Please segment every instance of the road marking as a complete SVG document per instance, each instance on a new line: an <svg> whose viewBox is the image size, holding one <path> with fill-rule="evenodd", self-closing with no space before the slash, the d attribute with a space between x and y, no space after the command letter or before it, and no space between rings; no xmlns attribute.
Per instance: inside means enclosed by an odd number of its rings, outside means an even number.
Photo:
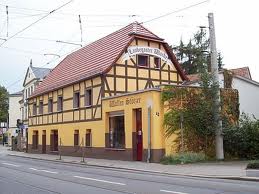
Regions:
<svg viewBox="0 0 259 194"><path fill-rule="evenodd" d="M179 192L167 190L161 190L159 191L168 193L179 194L189 194L187 193Z"/></svg>
<svg viewBox="0 0 259 194"><path fill-rule="evenodd" d="M31 170L42 172L50 173L54 174L58 174L58 172L51 171L47 170L42 170L34 168L28 168Z"/></svg>
<svg viewBox="0 0 259 194"><path fill-rule="evenodd" d="M82 179L95 181L107 183L121 185L125 185L123 186L127 185L123 183L108 181L99 179L90 178L88 177L74 176L76 178Z"/></svg>
<svg viewBox="0 0 259 194"><path fill-rule="evenodd" d="M2 164L16 167L20 167L20 165L17 165L9 163L2 162Z"/></svg>

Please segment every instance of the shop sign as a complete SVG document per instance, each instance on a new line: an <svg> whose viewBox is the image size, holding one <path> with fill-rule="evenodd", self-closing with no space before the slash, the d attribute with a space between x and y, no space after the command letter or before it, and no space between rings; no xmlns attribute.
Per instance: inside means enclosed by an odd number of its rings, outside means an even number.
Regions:
<svg viewBox="0 0 259 194"><path fill-rule="evenodd" d="M172 62L169 58L167 54L163 51L157 48L148 47L140 46L131 46L127 48L127 52L122 56L123 61L130 59L133 56L140 54L145 54L155 56L160 58L164 61L171 66L172 66Z"/></svg>
<svg viewBox="0 0 259 194"><path fill-rule="evenodd" d="M127 98L122 100L116 99L118 100L110 100L109 102L109 106L112 107L122 106L127 105L125 106L139 104L141 102L141 98L129 97Z"/></svg>

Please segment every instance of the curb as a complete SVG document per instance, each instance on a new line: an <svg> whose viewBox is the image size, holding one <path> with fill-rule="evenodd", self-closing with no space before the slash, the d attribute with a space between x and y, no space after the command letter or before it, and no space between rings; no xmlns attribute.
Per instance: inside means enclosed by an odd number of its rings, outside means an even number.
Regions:
<svg viewBox="0 0 259 194"><path fill-rule="evenodd" d="M214 175L216 176L208 175L192 174L172 173L165 172L159 171L149 170L132 168L120 167L96 164L88 164L86 161L85 163L81 162L66 161L57 159L52 159L40 158L28 156L24 156L12 154L6 154L9 156L24 158L33 159L35 160L48 161L65 164L70 164L84 166L89 166L107 168L117 170L122 170L139 172L150 173L154 174L154 173L162 175L180 176L197 178L201 178L220 179L231 180L250 181L259 182L259 178L255 177L248 177L228 176L220 176Z"/></svg>

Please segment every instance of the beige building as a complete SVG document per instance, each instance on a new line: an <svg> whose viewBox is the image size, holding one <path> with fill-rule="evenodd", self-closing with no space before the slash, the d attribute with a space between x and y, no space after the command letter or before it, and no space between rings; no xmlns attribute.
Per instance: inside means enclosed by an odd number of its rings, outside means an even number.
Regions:
<svg viewBox="0 0 259 194"><path fill-rule="evenodd" d="M20 106L19 102L22 98L22 91L20 92L14 93L9 95L9 109L8 114L9 112L8 127L8 145L10 145L12 144L11 140L13 135L14 137L18 135L16 131L17 129L17 125L16 127L17 121L17 119L21 119L20 112Z"/></svg>

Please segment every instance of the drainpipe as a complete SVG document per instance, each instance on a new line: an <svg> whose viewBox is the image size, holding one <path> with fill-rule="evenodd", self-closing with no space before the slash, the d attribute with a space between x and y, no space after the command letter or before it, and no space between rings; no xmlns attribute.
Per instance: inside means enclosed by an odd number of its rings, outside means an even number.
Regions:
<svg viewBox="0 0 259 194"><path fill-rule="evenodd" d="M147 159L147 163L150 163L151 151L151 106L149 106L148 109L148 148Z"/></svg>

